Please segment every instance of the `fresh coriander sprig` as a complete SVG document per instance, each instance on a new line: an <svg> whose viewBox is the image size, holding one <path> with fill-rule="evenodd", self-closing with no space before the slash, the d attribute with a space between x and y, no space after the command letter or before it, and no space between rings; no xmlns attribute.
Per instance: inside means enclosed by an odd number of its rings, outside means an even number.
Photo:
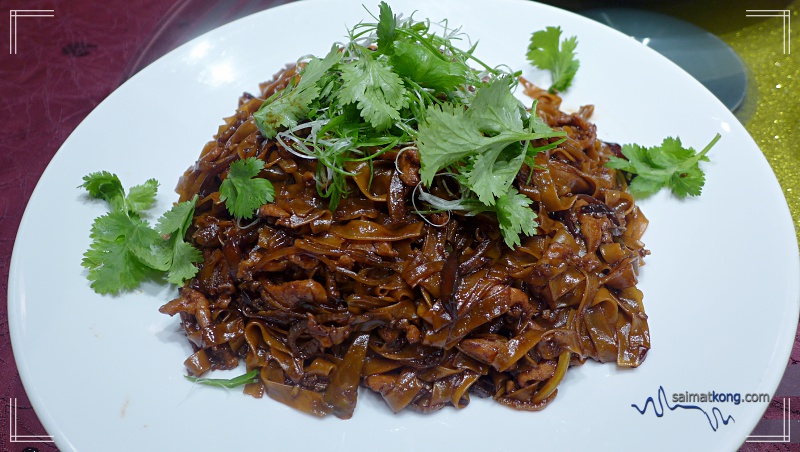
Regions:
<svg viewBox="0 0 800 452"><path fill-rule="evenodd" d="M102 170L83 177L84 183L78 187L86 189L91 197L106 200L112 211L95 219L90 234L92 241L82 260L82 266L89 270L87 278L91 281L91 286L96 292L104 294L115 294L121 291L133 289L150 276L165 272L168 282L179 285L196 274L198 269L194 264L202 261L202 254L183 239L191 223L197 198L176 205L158 220L158 225L155 230L141 217L154 203L158 185L154 179L133 187L126 193L118 177L114 174Z"/></svg>
<svg viewBox="0 0 800 452"><path fill-rule="evenodd" d="M274 188L269 180L256 177L265 166L263 161L254 157L235 161L230 166L230 170L227 177L222 183L219 189L220 201L224 202L229 212L237 219L251 219L262 205L274 199Z"/></svg>
<svg viewBox="0 0 800 452"><path fill-rule="evenodd" d="M318 194L329 199L329 208L335 210L341 198L348 195L347 178L352 177L355 166L399 145L416 144L420 153L422 182L430 187L436 174L443 170L455 175L461 187L461 205L469 207L469 212L492 212L496 214L507 245L520 244L520 234L535 232L535 215L528 201L511 186L523 163L531 166L537 153L554 147L565 138L565 132L552 130L535 114L526 109L513 95L519 74L504 68L492 68L474 56L475 44L463 50L456 44L465 37L460 30L450 28L446 21L439 24L396 16L386 2L381 2L375 21L357 24L349 31L349 41L339 47L334 46L324 58L311 57L287 87L268 98L253 116L263 136L276 139L283 148L303 158L318 160L316 179ZM561 52L558 47L560 29L549 30L536 35L536 42L544 40L542 56L533 48L530 55L542 66L558 72L559 86L566 86L577 68L577 63L569 63L563 71L564 53L573 56L575 40L568 40ZM249 215L257 206L241 210L226 202L231 212L237 217ZM553 31L555 35L555 54L550 49Z"/></svg>
<svg viewBox="0 0 800 452"><path fill-rule="evenodd" d="M418 139L420 157L422 165L420 173L423 182L429 187L435 174L443 168L457 165L458 180L473 191L485 205L494 205L494 199L506 193L521 167L528 152L535 154L539 149L523 147L523 142L534 140L565 137L565 132L552 130L543 123L537 125L538 131L527 130L526 125L534 120L525 110L520 101L515 98L509 88L510 81L503 77L478 87L469 109L456 106L430 107L424 123L419 126Z"/></svg>
<svg viewBox="0 0 800 452"><path fill-rule="evenodd" d="M461 197L462 208L450 210L466 210L473 213L490 211L497 215L506 244L511 247L521 244L519 233L532 234L536 231L535 213L530 207L531 201L511 186L524 162L531 162L537 153L553 147L552 139L563 139L565 132L552 130L534 113L529 113L513 95L509 87L510 81L505 78L499 78L477 87L469 108L448 105L430 107L425 120L419 127L418 142L421 164L420 176L424 184L431 186L437 173L448 167L462 188ZM542 140L548 143L538 146L531 146L530 141Z"/></svg>
<svg viewBox="0 0 800 452"><path fill-rule="evenodd" d="M549 93L562 92L569 87L580 65L579 61L575 57L575 49L577 45L577 37L573 36L560 41L561 27L548 27L544 30L534 32L531 36L527 56L530 63L534 66L551 71L552 77L552 83L549 89Z"/></svg>
<svg viewBox="0 0 800 452"><path fill-rule="evenodd" d="M721 137L719 133L709 143L699 154L692 147L684 148L679 138L665 138L661 145L648 148L635 144L627 144L622 147L622 153L627 159L611 156L606 166L629 173L632 178L628 189L630 193L639 198L648 196L657 192L665 186L670 188L673 194L680 198L688 196L700 196L705 180L705 175L699 167L699 161L710 161L706 155Z"/></svg>
<svg viewBox="0 0 800 452"><path fill-rule="evenodd" d="M125 215L137 217L154 203L159 183L154 179L149 179L143 184L131 187L127 196L117 175L106 171L100 171L88 175L83 178L84 183L78 188L85 188L91 197L104 200L111 206L112 210L124 213Z"/></svg>
<svg viewBox="0 0 800 452"><path fill-rule="evenodd" d="M398 18L385 2L381 2L375 23L359 23L350 30L349 41L340 47L334 46L324 58L311 57L289 85L266 100L253 116L260 131L267 138L275 137L281 146L303 158L312 158L318 160L317 187L320 195L329 199L329 207L334 211L340 199L348 194L346 179L353 175L347 168L358 162L368 161L396 145L414 143L418 123L423 120L429 107L443 104L467 105L472 98L471 87L482 84L486 76L499 77L510 72L489 67L473 56L474 46L467 50L459 49L454 42L461 38L460 32L442 25L441 32L430 22ZM473 69L469 63L474 63L480 69Z"/></svg>

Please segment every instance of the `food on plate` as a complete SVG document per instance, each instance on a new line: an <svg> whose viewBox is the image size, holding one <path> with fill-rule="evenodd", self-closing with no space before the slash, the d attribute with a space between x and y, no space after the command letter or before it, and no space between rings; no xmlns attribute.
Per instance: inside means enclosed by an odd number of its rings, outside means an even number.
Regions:
<svg viewBox="0 0 800 452"><path fill-rule="evenodd" d="M360 385L380 394L394 413L404 409L431 412L449 406L464 408L472 396L489 397L508 407L539 411L554 399L567 369L590 359L632 368L642 363L651 345L637 274L647 252L641 239L648 222L635 203L622 172L606 166L611 158L623 156L620 146L598 140L589 105L569 114L560 110L561 97L530 84L508 69L489 67L453 43L466 37L444 25L397 16L382 2L376 22L355 25L346 44L333 46L324 58L309 57L280 71L254 95L246 94L180 181L177 190L183 203L196 199L186 240L203 254L196 273L180 290L180 295L159 310L178 317L195 352L184 362L193 378L245 364L244 393L269 397L310 414L352 417ZM533 102L529 109L512 94L519 87Z"/></svg>

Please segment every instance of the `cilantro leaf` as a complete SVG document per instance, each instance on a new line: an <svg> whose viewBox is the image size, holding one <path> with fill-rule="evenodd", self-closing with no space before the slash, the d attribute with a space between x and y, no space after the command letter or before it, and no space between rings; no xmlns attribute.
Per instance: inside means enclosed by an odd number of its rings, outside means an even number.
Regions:
<svg viewBox="0 0 800 452"><path fill-rule="evenodd" d="M478 131L485 136L508 138L487 148L475 156L467 176L468 185L484 204L494 204L494 198L506 193L522 165L525 155L520 146L508 146L526 138L520 135L525 133L521 114L520 103L512 94L508 79L499 79L478 90L468 112ZM499 159L501 153L505 154L505 158Z"/></svg>
<svg viewBox="0 0 800 452"><path fill-rule="evenodd" d="M319 82L328 70L341 61L342 55L335 45L324 59L312 58L300 73L300 80L295 87L289 87L278 93L277 97L266 101L253 116L260 131L267 138L274 138L280 128L296 126L300 120L308 114L310 105L319 96L320 90Z"/></svg>
<svg viewBox="0 0 800 452"><path fill-rule="evenodd" d="M484 204L493 205L496 198L505 194L516 176L526 156L526 150L518 144L523 141L564 136L564 132L549 131L531 132L523 128L522 111L519 101L511 93L508 79L500 78L478 88L472 105L467 109L446 104L441 107L431 107L418 131L418 145L421 161L420 173L423 183L429 186L438 171L462 161L467 164L459 167L460 178L478 197Z"/></svg>
<svg viewBox="0 0 800 452"><path fill-rule="evenodd" d="M718 133L707 146L698 154L692 147L684 148L679 138L673 138L669 137L663 140L661 145L648 148L634 144L630 144L622 146L622 153L626 159L611 156L606 164L607 167L620 170L635 176L627 189L636 197L645 197L655 193L665 186L670 188L677 197L682 198L689 196L700 196L705 180L705 175L699 167L699 161L709 161L706 154L721 137Z"/></svg>
<svg viewBox="0 0 800 452"><path fill-rule="evenodd" d="M203 262L203 256L201 252L190 244L186 242L182 238L179 240L174 240L174 245L171 264L168 271L167 282L181 286L187 280L195 276L199 269L193 264ZM175 239L179 238L176 235Z"/></svg>
<svg viewBox="0 0 800 452"><path fill-rule="evenodd" d="M380 52L390 54L393 50L393 42L395 38L395 30L397 26L397 19L390 7L384 0L379 5L379 21L376 28L377 44Z"/></svg>
<svg viewBox="0 0 800 452"><path fill-rule="evenodd" d="M495 208L498 220L505 243L512 249L521 243L519 234L522 233L529 236L535 234L538 224L536 221L537 216L534 210L529 206L533 203L528 197L518 192L514 187L510 187L506 195L498 197Z"/></svg>
<svg viewBox="0 0 800 452"><path fill-rule="evenodd" d="M156 225L156 231L163 236L167 236L178 233L181 237L185 235L191 224L197 199L197 195L191 200L176 204L168 211L163 214Z"/></svg>
<svg viewBox="0 0 800 452"><path fill-rule="evenodd" d="M231 214L238 219L251 219L260 206L274 199L274 189L271 183L266 179L256 177L264 167L264 162L254 157L232 162L228 176L222 183L219 190L220 200L225 202L226 207Z"/></svg>
<svg viewBox="0 0 800 452"><path fill-rule="evenodd" d="M476 90L474 98L470 105L468 114L478 130L484 134L493 135L508 131L523 131L522 110L521 102L513 94L511 88L511 81L509 77L495 79L487 85L482 86Z"/></svg>
<svg viewBox="0 0 800 452"><path fill-rule="evenodd" d="M158 182L154 179L150 179L143 184L132 187L127 196L117 175L105 171L91 173L83 178L84 182L79 188L85 188L92 197L104 200L109 203L113 210L127 213L129 212L135 215L139 215L152 206L154 202L158 187Z"/></svg>
<svg viewBox="0 0 800 452"><path fill-rule="evenodd" d="M125 199L128 209L133 212L140 214L151 207L155 201L157 191L159 184L155 179L149 179L143 184L134 186L129 189L129 192Z"/></svg>
<svg viewBox="0 0 800 452"><path fill-rule="evenodd" d="M168 270L172 258L172 254L166 242L145 222L136 223L136 227L128 234L123 237L128 248L139 260L142 263L151 269L162 272Z"/></svg>
<svg viewBox="0 0 800 452"><path fill-rule="evenodd" d="M132 234L135 229L138 225L147 225L141 220L133 220L124 212L115 210L107 214L96 218L92 225L90 238L99 241L113 242L122 237Z"/></svg>
<svg viewBox="0 0 800 452"><path fill-rule="evenodd" d="M467 184L478 196L481 202L488 205L495 204L495 198L502 196L508 190L521 167L525 156L521 146L517 145L508 147L498 145L489 148L484 152L476 156L472 165L468 167ZM504 153L510 157L498 158Z"/></svg>
<svg viewBox="0 0 800 452"><path fill-rule="evenodd" d="M184 281L193 277L199 269L192 264L202 262L202 253L184 240L185 235L191 225L198 196L196 194L192 200L176 204L159 219L156 229L167 241L167 248L171 251L168 267L162 270L168 271L167 281L177 285L182 285Z"/></svg>
<svg viewBox="0 0 800 452"><path fill-rule="evenodd" d="M470 120L463 107L453 105L448 103L441 106L433 106L428 109L425 119L419 126L417 137L418 147L421 159L420 175L423 183L429 186L437 172L453 164L482 149L484 137Z"/></svg>
<svg viewBox="0 0 800 452"><path fill-rule="evenodd" d="M370 123L373 128L378 131L386 130L396 122L400 120L399 110L407 106L406 90L400 77L388 65L377 62L370 55L371 51L367 51L353 64L344 65L342 69L342 75L343 84L338 96L342 103L357 103L361 116Z"/></svg>
<svg viewBox="0 0 800 452"><path fill-rule="evenodd" d="M534 66L551 71L552 77L552 83L549 89L551 93L564 91L569 87L579 67L579 61L575 59L574 51L577 45L577 38L573 36L560 42L561 27L546 27L548 28L533 33L530 39L527 56L530 63Z"/></svg>
<svg viewBox="0 0 800 452"><path fill-rule="evenodd" d="M161 238L146 222L141 220L136 216L132 217L125 212L114 210L109 213L99 217L93 222L90 236L94 241L95 250L104 251L104 246L113 247L111 244L121 241L127 253L131 253L141 264L155 270L166 270L169 262L169 256Z"/></svg>
<svg viewBox="0 0 800 452"><path fill-rule="evenodd" d="M411 80L423 87L433 89L440 92L450 92L466 82L466 73L468 68L462 63L445 59L440 52L435 52L421 44L404 40L399 40L394 42L392 55L390 60L395 70L398 74Z"/></svg>
<svg viewBox="0 0 800 452"><path fill-rule="evenodd" d="M125 213L118 211L113 211L94 220L90 236L94 240L85 254L82 265L89 270L88 279L92 282L91 286L97 293L117 293L124 289L133 289L146 277L149 270L147 265L141 261L139 255L150 256L148 241L159 236L141 220L131 218Z"/></svg>
<svg viewBox="0 0 800 452"><path fill-rule="evenodd" d="M691 166L681 173L673 173L668 184L672 190L672 192L680 198L684 198L687 196L698 196L701 194L705 181L705 176L701 169L700 171L699 165L696 164Z"/></svg>
<svg viewBox="0 0 800 452"><path fill-rule="evenodd" d="M95 198L104 200L110 204L114 210L124 210L125 193L119 178L114 174L104 171L100 172L95 172L83 177L84 183L79 186L79 188L84 188L88 191L90 196Z"/></svg>
<svg viewBox="0 0 800 452"><path fill-rule="evenodd" d="M123 239L111 242L94 242L90 245L90 249L84 254L82 265L89 270L88 277L92 289L101 294L115 294L123 290L135 289L146 276L148 270L126 247Z"/></svg>

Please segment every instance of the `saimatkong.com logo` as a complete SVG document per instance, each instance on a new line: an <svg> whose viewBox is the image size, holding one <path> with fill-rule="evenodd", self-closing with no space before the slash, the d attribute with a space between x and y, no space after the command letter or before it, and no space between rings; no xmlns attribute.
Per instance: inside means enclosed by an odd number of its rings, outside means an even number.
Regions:
<svg viewBox="0 0 800 452"><path fill-rule="evenodd" d="M713 431L717 431L720 427L736 421L724 405L720 408L721 404L739 405L743 403L767 403L773 398L767 393L747 393L710 391L706 392L691 392L673 393L669 399L662 385L660 386L656 396L647 398L642 406L631 404L640 414L644 415L652 405L652 411L659 419L668 411L674 411L678 409L696 411L702 413Z"/></svg>
<svg viewBox="0 0 800 452"><path fill-rule="evenodd" d="M705 393L692 393L688 392L680 393L672 393L672 403L731 403L738 405L743 402L746 403L766 403L771 400L771 396L766 393L750 393L746 394L736 393L727 393L712 391Z"/></svg>

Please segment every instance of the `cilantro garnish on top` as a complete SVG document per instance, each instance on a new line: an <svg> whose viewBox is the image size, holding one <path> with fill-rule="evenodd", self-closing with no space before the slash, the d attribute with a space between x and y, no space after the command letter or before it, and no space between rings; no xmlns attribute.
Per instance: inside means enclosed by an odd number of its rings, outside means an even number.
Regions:
<svg viewBox="0 0 800 452"><path fill-rule="evenodd" d="M511 185L524 162L532 163L534 154L555 146L565 133L551 129L513 96L518 74L486 65L474 55L475 45L462 50L455 44L466 38L459 30L449 28L446 22L438 24L396 16L385 2L381 2L376 23L359 23L350 31L349 42L340 47L334 46L324 58L310 58L287 88L273 95L253 116L264 137L274 138L292 152L318 159L317 186L320 195L329 199L329 206L333 211L348 191L346 180L353 163L369 161L384 152L402 145L414 145L419 149L422 182L430 188L440 171L454 174L461 187L456 209L470 213L493 212L497 215L505 241L510 247L520 243L519 234L536 232L535 214L530 207L531 201L517 192ZM445 202L429 195L422 199L436 208ZM537 147L530 144L534 140L542 140Z"/></svg>

